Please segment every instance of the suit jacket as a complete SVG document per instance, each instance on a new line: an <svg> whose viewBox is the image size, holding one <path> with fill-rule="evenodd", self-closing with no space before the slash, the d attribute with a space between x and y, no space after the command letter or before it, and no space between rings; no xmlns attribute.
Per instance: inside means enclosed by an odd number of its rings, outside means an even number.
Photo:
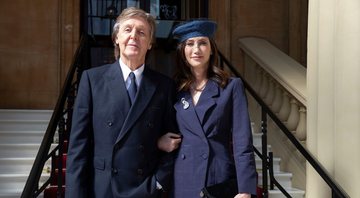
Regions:
<svg viewBox="0 0 360 198"><path fill-rule="evenodd" d="M116 197L139 198L156 197L160 193L156 189L156 180L166 189L168 189L172 178L173 160L171 156L160 151L157 146L157 139L166 132L176 130L175 117L173 106L174 87L171 79L152 70L145 66L141 83L138 88L137 96L134 103L130 108L130 103L119 63L117 60L115 63L84 71L81 78L75 104L67 160L66 183L66 197L94 197L107 198Z"/></svg>
<svg viewBox="0 0 360 198"><path fill-rule="evenodd" d="M237 178L237 183L239 192L245 192L256 195L256 172L254 156L252 144L252 136L251 132L247 106L247 102L243 87L242 82L239 78L231 78L228 84L224 89L219 87L215 81L209 80L198 101L196 106L193 105L192 98L190 92L183 92L179 93L175 107L178 126L183 138L175 163L174 172L174 188L172 193L173 197L180 198L190 198L199 197L201 189L204 187L223 182L232 178Z"/></svg>

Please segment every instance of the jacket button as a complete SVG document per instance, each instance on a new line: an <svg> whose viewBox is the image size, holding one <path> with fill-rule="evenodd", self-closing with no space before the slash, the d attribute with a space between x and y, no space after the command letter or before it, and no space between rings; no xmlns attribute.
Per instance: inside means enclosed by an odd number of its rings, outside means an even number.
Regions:
<svg viewBox="0 0 360 198"><path fill-rule="evenodd" d="M150 122L149 121L148 126L149 128L153 128L154 126L154 124Z"/></svg>
<svg viewBox="0 0 360 198"><path fill-rule="evenodd" d="M113 124L114 123L109 121L108 123L107 123L110 128Z"/></svg>
<svg viewBox="0 0 360 198"><path fill-rule="evenodd" d="M118 172L118 170L114 168L112 168L112 172L113 174L117 174Z"/></svg>
<svg viewBox="0 0 360 198"><path fill-rule="evenodd" d="M143 176L143 169L137 169L137 174L141 176L142 174Z"/></svg>
<svg viewBox="0 0 360 198"><path fill-rule="evenodd" d="M208 158L208 154L206 153L204 153L201 155L204 160L206 160Z"/></svg>
<svg viewBox="0 0 360 198"><path fill-rule="evenodd" d="M181 159L185 159L185 154L181 154Z"/></svg>

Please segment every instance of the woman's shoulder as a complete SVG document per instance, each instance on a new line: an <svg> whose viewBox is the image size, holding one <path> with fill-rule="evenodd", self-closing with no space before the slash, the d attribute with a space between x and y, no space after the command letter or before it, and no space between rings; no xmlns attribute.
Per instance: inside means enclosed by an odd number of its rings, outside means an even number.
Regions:
<svg viewBox="0 0 360 198"><path fill-rule="evenodd" d="M228 83L227 87L228 86L230 87L239 86L243 86L243 82L242 82L241 78L237 77L230 77Z"/></svg>

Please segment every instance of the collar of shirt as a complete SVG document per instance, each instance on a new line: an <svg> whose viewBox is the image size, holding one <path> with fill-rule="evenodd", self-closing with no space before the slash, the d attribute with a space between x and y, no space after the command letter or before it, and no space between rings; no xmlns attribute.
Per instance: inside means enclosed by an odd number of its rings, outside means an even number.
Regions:
<svg viewBox="0 0 360 198"><path fill-rule="evenodd" d="M124 63L122 61L120 57L119 62L122 71L123 77L123 78L126 84L126 88L129 88L130 84L130 79L128 79L130 72L133 72L135 75L136 79L136 83L139 88L139 84L140 85L142 79L142 75L144 70L144 64L140 66L140 67L133 71L131 71L129 67Z"/></svg>

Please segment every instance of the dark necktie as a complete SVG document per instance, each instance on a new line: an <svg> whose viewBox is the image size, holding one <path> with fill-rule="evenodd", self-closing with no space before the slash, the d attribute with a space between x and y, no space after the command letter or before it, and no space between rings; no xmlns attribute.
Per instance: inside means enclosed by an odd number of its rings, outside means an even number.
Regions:
<svg viewBox="0 0 360 198"><path fill-rule="evenodd" d="M134 102L137 90L136 79L135 74L132 72L131 71L129 75L130 79L130 85L128 89L128 92L130 99L132 105Z"/></svg>

